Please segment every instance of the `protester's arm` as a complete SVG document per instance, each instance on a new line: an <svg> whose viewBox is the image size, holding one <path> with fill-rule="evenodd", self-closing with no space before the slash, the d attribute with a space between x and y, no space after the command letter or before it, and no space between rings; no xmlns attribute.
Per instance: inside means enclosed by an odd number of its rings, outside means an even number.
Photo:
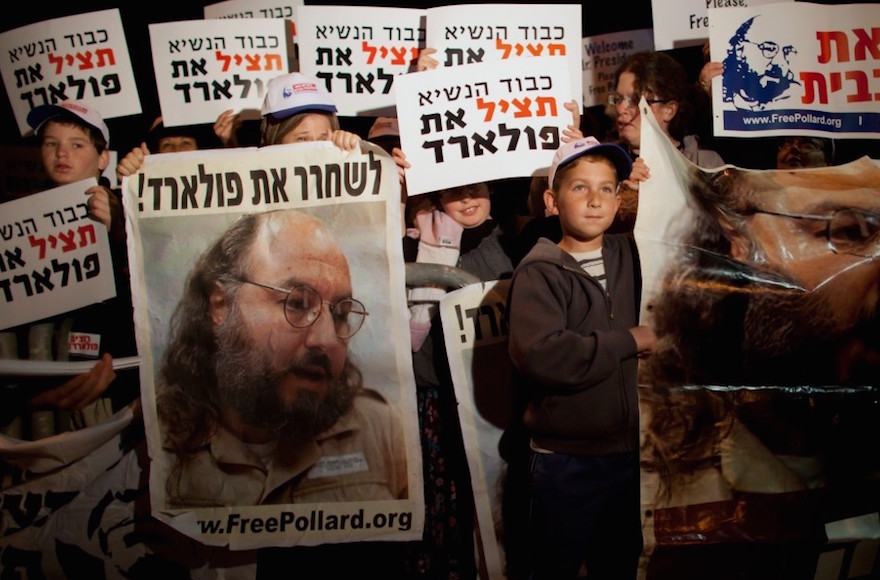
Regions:
<svg viewBox="0 0 880 580"><path fill-rule="evenodd" d="M89 210L89 217L103 224L108 230L111 242L118 243L123 243L125 239L125 230L122 204L118 197L107 187L100 185L96 185L87 189L85 193L89 196L87 203Z"/></svg>
<svg viewBox="0 0 880 580"><path fill-rule="evenodd" d="M224 147L231 148L238 147L238 143L237 132L242 123L242 119L240 115L231 109L223 112L219 115L213 126L213 130L215 135Z"/></svg>
<svg viewBox="0 0 880 580"><path fill-rule="evenodd" d="M650 177L650 171L642 158L638 157L633 163L632 170L629 178L622 181L622 186L630 189L637 190L639 189L639 183L646 180Z"/></svg>
<svg viewBox="0 0 880 580"><path fill-rule="evenodd" d="M563 131L561 142L566 143L576 141L584 137L582 130L580 129L581 115L580 109L575 99L565 103L564 106L572 115L572 124L568 125Z"/></svg>
<svg viewBox="0 0 880 580"><path fill-rule="evenodd" d="M712 79L722 74L723 72L723 63L711 61L705 63L699 74L699 84L702 90L711 96L712 83Z"/></svg>
<svg viewBox="0 0 880 580"><path fill-rule="evenodd" d="M331 134L330 139L334 144L341 149L348 151L354 150L359 146L360 140L360 136L355 133L343 130L334 130Z"/></svg>
<svg viewBox="0 0 880 580"><path fill-rule="evenodd" d="M134 148L118 162L116 170L118 183L121 183L124 177L129 177L137 173L142 166L145 158L150 152L145 142L142 142L140 146Z"/></svg>
<svg viewBox="0 0 880 580"><path fill-rule="evenodd" d="M410 168L411 165L401 148L396 147L392 149L391 155L397 166L399 181L402 187L405 183L405 170Z"/></svg>
<svg viewBox="0 0 880 580"><path fill-rule="evenodd" d="M29 400L29 406L34 409L73 410L79 410L98 399L116 377L111 355L106 352L90 371L80 374L60 385L43 391Z"/></svg>

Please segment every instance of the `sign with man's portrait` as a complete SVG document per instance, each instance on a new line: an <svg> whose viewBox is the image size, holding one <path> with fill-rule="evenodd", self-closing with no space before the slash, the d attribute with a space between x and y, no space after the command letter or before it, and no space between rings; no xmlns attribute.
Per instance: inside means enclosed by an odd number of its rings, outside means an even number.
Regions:
<svg viewBox="0 0 880 580"><path fill-rule="evenodd" d="M645 545L653 545L646 579L699 575L699 571L719 567L739 576L771 575L780 577L811 570L841 529L859 530L854 541L880 534L876 513L880 452L867 442L877 440L880 415L877 405L880 356L877 281L880 275L880 163L867 157L839 166L795 170L701 169L685 159L660 129L643 98L641 154L652 176L641 184L635 232L643 272L642 323L651 325L658 340L655 352L639 364ZM865 531L864 519L874 523Z"/></svg>
<svg viewBox="0 0 880 580"><path fill-rule="evenodd" d="M880 136L880 114L877 103L880 92L880 79L876 75L878 54L876 22L880 19L880 4L825 5L796 2L771 4L748 8L710 8L710 43L711 61L724 63L723 75L713 79L712 94L715 135L744 137L800 134L823 137L876 139Z"/></svg>
<svg viewBox="0 0 880 580"><path fill-rule="evenodd" d="M385 151L364 142L362 151L344 152L325 142L149 156L142 172L124 181L124 198L131 220L131 259L138 345L144 360L141 377L145 422L151 457L150 488L154 516L202 543L240 549L372 540L399 541L420 538L425 514L414 383L408 342L391 339L408 333L402 251L398 237L389 234L399 222L399 188L395 165Z"/></svg>

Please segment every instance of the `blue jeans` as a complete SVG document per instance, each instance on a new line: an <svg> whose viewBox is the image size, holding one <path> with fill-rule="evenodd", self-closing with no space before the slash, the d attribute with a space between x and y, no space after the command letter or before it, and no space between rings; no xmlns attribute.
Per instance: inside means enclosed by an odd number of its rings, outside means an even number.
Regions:
<svg viewBox="0 0 880 580"><path fill-rule="evenodd" d="M581 566L585 561L589 579L636 579L639 557L643 547L640 498L639 457L637 452L598 456L578 456L532 452L529 527L531 578L535 580L576 578Z"/></svg>

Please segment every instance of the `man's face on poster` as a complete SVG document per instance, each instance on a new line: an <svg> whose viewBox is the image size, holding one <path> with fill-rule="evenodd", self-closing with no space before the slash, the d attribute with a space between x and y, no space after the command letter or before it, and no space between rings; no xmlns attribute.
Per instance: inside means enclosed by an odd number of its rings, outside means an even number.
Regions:
<svg viewBox="0 0 880 580"><path fill-rule="evenodd" d="M880 169L868 161L860 172L839 168L794 172L781 171L752 174L743 185L748 192L751 210L745 221L746 233L759 250L745 260L779 274L789 281L789 289L755 295L746 324L757 329L752 335L753 347L765 350L811 347L818 341L829 345L827 354L833 361L841 381L874 384L880 370L880 186ZM743 260L747 252L734 250L734 257ZM745 247L742 240L733 247Z"/></svg>
<svg viewBox="0 0 880 580"><path fill-rule="evenodd" d="M756 16L736 47L737 58L740 62L743 75L741 91L752 100L760 104L767 104L783 96L795 81L791 68L791 56L797 52L792 45L781 44L776 41L772 23Z"/></svg>
<svg viewBox="0 0 880 580"><path fill-rule="evenodd" d="M351 295L349 270L345 257L324 231L317 231L300 226L288 227L284 223L274 228L263 225L248 255L247 280L284 289L305 286L315 291L321 311L314 323L304 328L295 328L288 322L285 311L287 295L279 291L248 283L241 284L234 300L214 316L217 339L216 370L219 391L224 404L235 411L246 424L296 437L309 437L331 426L347 408L351 396L342 379L347 357L348 339L339 338L329 303L335 304Z"/></svg>

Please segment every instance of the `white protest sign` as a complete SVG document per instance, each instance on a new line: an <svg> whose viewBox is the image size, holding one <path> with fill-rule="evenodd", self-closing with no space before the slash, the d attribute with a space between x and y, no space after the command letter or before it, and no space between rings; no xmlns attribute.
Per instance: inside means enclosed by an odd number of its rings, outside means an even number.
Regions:
<svg viewBox="0 0 880 580"><path fill-rule="evenodd" d="M555 57L566 62L572 94L567 100L575 99L582 108L582 76L581 65L582 17L580 4L470 4L436 7L427 10L426 47L437 49L436 59L441 67L484 62L503 62L502 67L506 68L508 63L523 57Z"/></svg>
<svg viewBox="0 0 880 580"><path fill-rule="evenodd" d="M582 55L583 69L583 99L585 107L608 104L608 95L616 90L614 78L616 70L634 53L646 50L653 50L653 36L651 28L605 34L584 38Z"/></svg>
<svg viewBox="0 0 880 580"><path fill-rule="evenodd" d="M394 116L394 84L398 75L407 73L417 59L424 36L421 20L425 14L423 10L396 8L333 6L304 6L298 9L297 32L296 38L299 49L300 72L324 81L340 115L355 116Z"/></svg>
<svg viewBox="0 0 880 580"><path fill-rule="evenodd" d="M475 284L447 293L440 302L440 311L452 379L458 404L462 435L472 483L481 563L486 568L489 578L502 578L506 569L503 540L505 536L502 513L502 503L506 465L499 452L504 431L513 417L514 397L511 381L512 366L507 351L507 328L502 322L510 281L502 280ZM518 532L522 530L508 530L507 537Z"/></svg>
<svg viewBox="0 0 880 580"><path fill-rule="evenodd" d="M284 2L271 0L227 0L204 6L204 18L209 19L263 18L276 18L294 20L296 8L303 5L303 0Z"/></svg>
<svg viewBox="0 0 880 580"><path fill-rule="evenodd" d="M549 166L565 128L572 121L571 114L563 105L573 99L565 60L552 57L511 59L508 65L500 68L495 61L435 69L401 76L396 82L396 98L402 148L412 166L406 172L407 193L413 195L484 181L514 177L526 177Z"/></svg>
<svg viewBox="0 0 880 580"><path fill-rule="evenodd" d="M740 7L748 7L780 2L792 2L795 0L652 0L654 43L656 50L667 50L702 45L708 40L710 23L709 14L711 9L718 9L722 19L728 19L728 10Z"/></svg>
<svg viewBox="0 0 880 580"><path fill-rule="evenodd" d="M67 100L79 101L97 110L106 119L141 113L140 101L118 8L43 21L0 33L0 48L8 57L0 60L0 72L22 137L32 132L27 122L27 114L35 107Z"/></svg>
<svg viewBox="0 0 880 580"><path fill-rule="evenodd" d="M4 257L0 278L0 329L9 328L73 310L114 297L116 293L107 229L104 225L88 217L86 189L97 182L91 179L62 186L5 203L0 206L0 229L3 233L0 245Z"/></svg>
<svg viewBox="0 0 880 580"><path fill-rule="evenodd" d="M266 85L270 79L288 72L288 37L285 19L254 18L250 19L218 19L171 22L149 25L153 63L163 122L166 127L206 123L212 124L223 111L233 109L241 114L242 119L259 119Z"/></svg>

